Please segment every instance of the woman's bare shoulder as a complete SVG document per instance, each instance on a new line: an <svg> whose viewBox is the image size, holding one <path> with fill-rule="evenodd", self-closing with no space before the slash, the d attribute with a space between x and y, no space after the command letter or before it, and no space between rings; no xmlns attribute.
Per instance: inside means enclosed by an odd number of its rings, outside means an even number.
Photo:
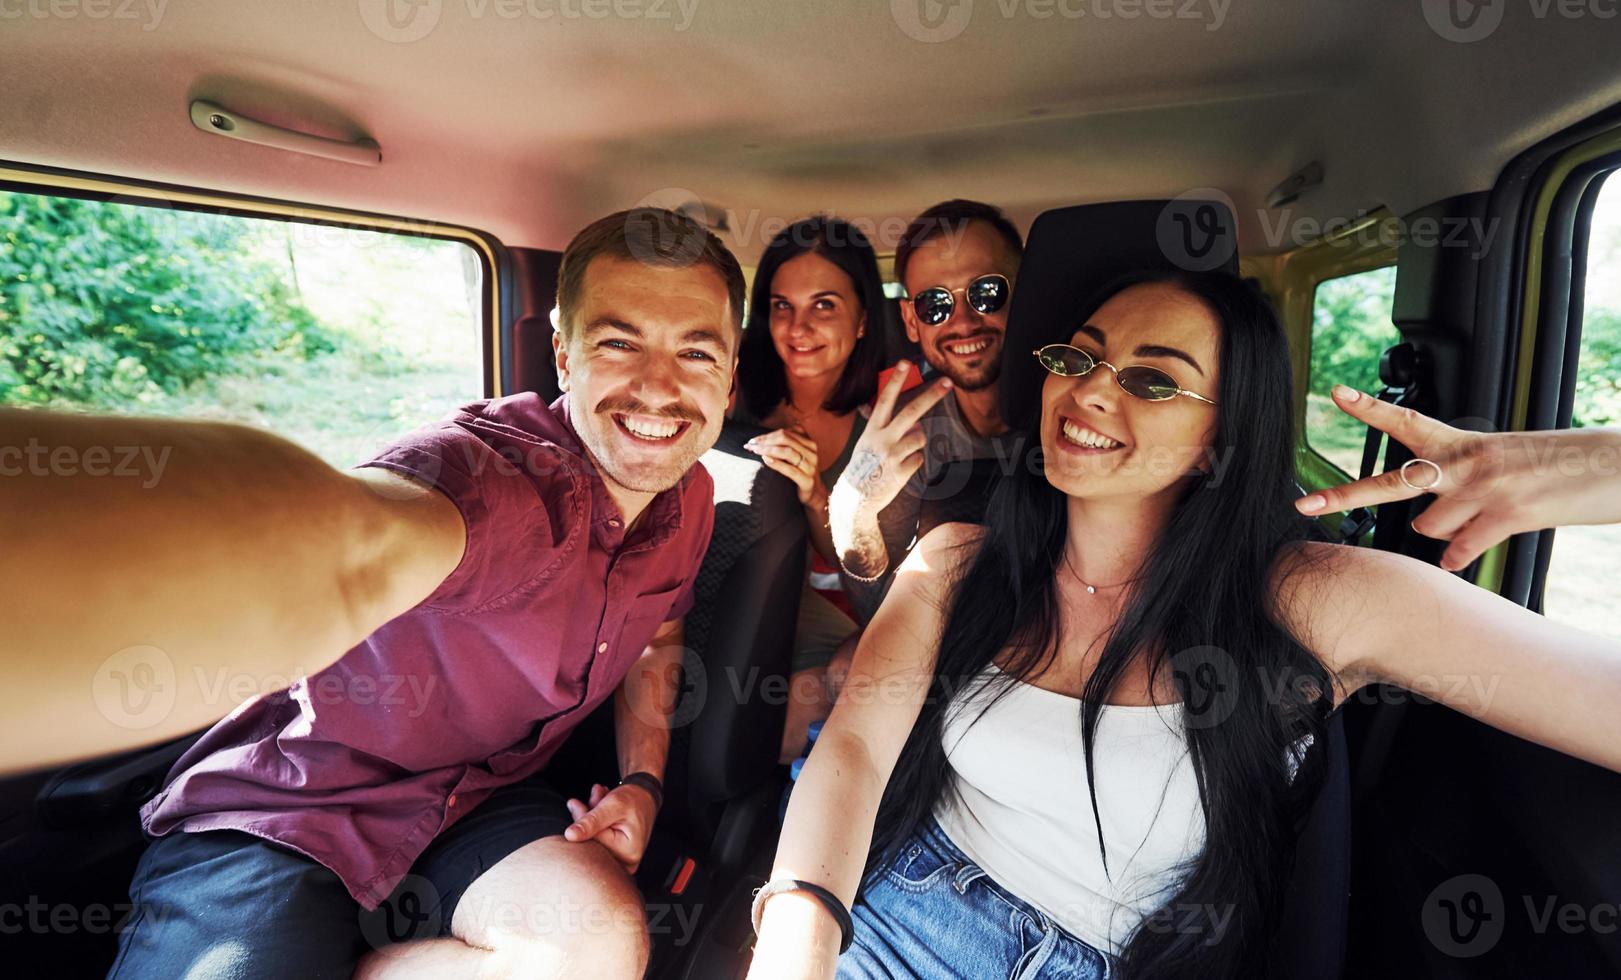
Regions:
<svg viewBox="0 0 1621 980"><path fill-rule="evenodd" d="M1432 578L1436 569L1408 556L1373 549L1326 542L1296 542L1281 549L1274 563L1271 579L1278 621L1330 668L1337 671L1350 670L1363 661L1375 632L1372 627Z"/></svg>

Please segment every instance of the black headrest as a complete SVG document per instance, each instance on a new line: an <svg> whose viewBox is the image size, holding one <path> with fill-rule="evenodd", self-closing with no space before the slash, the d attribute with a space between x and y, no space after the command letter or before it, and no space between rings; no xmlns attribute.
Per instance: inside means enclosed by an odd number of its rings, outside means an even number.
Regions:
<svg viewBox="0 0 1621 980"><path fill-rule="evenodd" d="M1039 411L1042 369L1029 352L1045 344L1065 340L1079 324L1080 308L1111 282L1131 272L1167 269L1238 272L1237 229L1232 211L1225 202L1181 196L1172 200L1149 200L1083 205L1045 211L1032 225L1014 289L1005 341L1000 393L1003 418L1016 427L1028 426Z"/></svg>

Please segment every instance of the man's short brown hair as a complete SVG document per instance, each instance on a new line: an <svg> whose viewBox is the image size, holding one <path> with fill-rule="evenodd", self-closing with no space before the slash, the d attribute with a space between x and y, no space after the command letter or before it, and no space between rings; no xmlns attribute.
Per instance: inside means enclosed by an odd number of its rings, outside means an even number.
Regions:
<svg viewBox="0 0 1621 980"><path fill-rule="evenodd" d="M894 261L894 279L904 286L906 272L914 251L926 242L945 233L960 236L970 222L982 221L998 234L1016 263L1022 258L1023 244L1020 234L999 208L982 202L963 199L953 199L932 205L912 220L899 242Z"/></svg>
<svg viewBox="0 0 1621 980"><path fill-rule="evenodd" d="M719 273L726 285L734 329L741 330L745 298L744 277L738 262L717 236L687 214L654 207L638 207L602 217L579 232L565 249L559 268L557 289L558 329L565 335L581 300L586 271L592 260L603 255L667 268L708 267Z"/></svg>

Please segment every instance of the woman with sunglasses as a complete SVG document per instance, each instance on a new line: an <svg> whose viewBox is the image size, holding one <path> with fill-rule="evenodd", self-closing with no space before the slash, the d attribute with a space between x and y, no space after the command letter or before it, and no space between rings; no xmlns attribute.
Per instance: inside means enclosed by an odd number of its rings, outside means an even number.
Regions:
<svg viewBox="0 0 1621 980"><path fill-rule="evenodd" d="M860 229L829 215L798 220L775 237L763 253L755 276L737 374L742 400L737 418L772 430L747 442L769 468L793 481L806 514L813 552L796 628L782 757L787 762L801 752L809 723L825 716L832 705L824 684L826 666L836 650L858 627L840 591L827 511L829 491L843 470L866 422L860 409L872 401L886 353L889 305L884 299L874 251Z"/></svg>
<svg viewBox="0 0 1621 980"><path fill-rule="evenodd" d="M793 793L771 880L757 897L754 977L1001 976L1245 977L1259 975L1289 874L1296 822L1322 785L1321 745L1331 711L1364 685L1383 682L1427 694L1488 724L1611 769L1621 769L1621 647L1548 620L1423 562L1387 552L1310 542L1294 503L1292 383L1286 338L1265 298L1239 279L1219 273L1136 276L1107 290L1035 353L1046 371L1037 408L1009 422L1040 438L1044 465L1015 467L995 490L983 529L949 524L930 533L903 565L892 592L863 636L848 682ZM1435 677L1505 682L1434 686Z"/></svg>

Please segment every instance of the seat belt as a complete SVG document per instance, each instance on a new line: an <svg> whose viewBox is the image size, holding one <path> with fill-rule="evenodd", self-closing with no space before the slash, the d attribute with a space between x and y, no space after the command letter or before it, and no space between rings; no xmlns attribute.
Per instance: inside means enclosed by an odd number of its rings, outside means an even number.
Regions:
<svg viewBox="0 0 1621 980"><path fill-rule="evenodd" d="M1382 387L1376 396L1379 400L1393 405L1410 407L1418 398L1421 392L1420 378L1427 361L1422 351L1412 342L1402 342L1388 348L1381 354L1379 372ZM1343 542L1354 543L1376 526L1376 514L1372 508L1360 507L1347 512L1338 529ZM1385 433L1368 425L1358 479L1365 479L1373 474L1385 442Z"/></svg>

